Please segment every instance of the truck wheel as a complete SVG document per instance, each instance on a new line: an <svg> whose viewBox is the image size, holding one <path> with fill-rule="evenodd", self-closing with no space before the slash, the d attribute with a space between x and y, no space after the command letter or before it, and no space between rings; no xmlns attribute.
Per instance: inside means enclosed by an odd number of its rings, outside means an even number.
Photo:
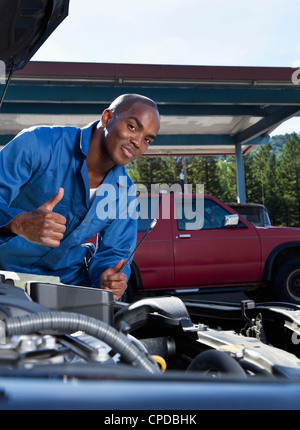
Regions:
<svg viewBox="0 0 300 430"><path fill-rule="evenodd" d="M285 261L281 264L275 273L274 280L274 291L279 300L300 304L300 258L294 258Z"/></svg>

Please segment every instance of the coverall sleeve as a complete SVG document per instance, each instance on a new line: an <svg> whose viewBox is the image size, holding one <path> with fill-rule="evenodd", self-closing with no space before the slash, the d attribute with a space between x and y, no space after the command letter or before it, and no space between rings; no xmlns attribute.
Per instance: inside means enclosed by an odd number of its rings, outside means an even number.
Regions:
<svg viewBox="0 0 300 430"><path fill-rule="evenodd" d="M18 215L24 211L17 208L10 207L10 205L19 192L20 188L29 180L34 170L38 168L39 161L38 150L38 144L36 135L29 131L24 131L17 136L0 151L0 227L6 226L8 224Z"/></svg>
<svg viewBox="0 0 300 430"><path fill-rule="evenodd" d="M122 259L126 260L134 249L137 239L137 220L129 218L123 219L115 219L107 228L99 239L97 251L90 261L89 268L89 276L94 286L99 288L100 284L100 277L102 272L118 263ZM131 268L130 270L130 261L123 270L129 280Z"/></svg>

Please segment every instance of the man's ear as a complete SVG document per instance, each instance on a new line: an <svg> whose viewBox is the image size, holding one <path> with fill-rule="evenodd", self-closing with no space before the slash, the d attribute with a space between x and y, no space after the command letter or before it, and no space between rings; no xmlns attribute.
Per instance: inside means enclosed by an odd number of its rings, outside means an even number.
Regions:
<svg viewBox="0 0 300 430"><path fill-rule="evenodd" d="M109 109L105 109L102 114L101 119L101 123L103 127L107 127L109 124L113 116L113 112Z"/></svg>

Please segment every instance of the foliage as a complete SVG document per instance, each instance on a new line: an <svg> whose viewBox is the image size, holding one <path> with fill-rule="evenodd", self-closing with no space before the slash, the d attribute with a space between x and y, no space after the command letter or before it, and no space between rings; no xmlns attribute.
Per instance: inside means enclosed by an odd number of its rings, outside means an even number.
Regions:
<svg viewBox="0 0 300 430"><path fill-rule="evenodd" d="M300 174L299 170L300 164L300 135L294 133L287 138L282 153L278 178L281 186L281 192L280 194L286 202L286 207L283 216L283 223L286 225L300 225Z"/></svg>
<svg viewBox="0 0 300 430"><path fill-rule="evenodd" d="M203 158L196 157L192 157L187 165L187 182L194 186L197 184L204 184L205 193L214 195L220 198L221 194L222 196L221 189L220 173L218 168L217 161L212 157L201 157Z"/></svg>
<svg viewBox="0 0 300 430"><path fill-rule="evenodd" d="M157 184L171 184L174 182L179 180L179 176L181 165L178 165L178 162L176 158L168 157L142 157L139 159L135 160L127 166L127 171L132 180L136 183L142 183L146 185Z"/></svg>
<svg viewBox="0 0 300 430"><path fill-rule="evenodd" d="M244 161L247 202L264 203L268 210L272 224L279 225L300 226L300 134L291 134L273 136L266 145L257 147L248 155L244 157ZM128 167L128 172L134 182L151 183L164 183L171 184L179 181L181 171L185 173L185 182L193 185L198 184L204 184L205 193L212 194L226 202L236 201L237 192L236 181L236 166L234 157L195 157L156 157L150 158L144 157L131 163Z"/></svg>

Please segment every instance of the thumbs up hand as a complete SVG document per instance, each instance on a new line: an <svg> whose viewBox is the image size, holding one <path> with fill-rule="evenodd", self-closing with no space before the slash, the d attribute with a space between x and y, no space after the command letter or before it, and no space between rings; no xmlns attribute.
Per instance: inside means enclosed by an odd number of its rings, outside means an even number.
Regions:
<svg viewBox="0 0 300 430"><path fill-rule="evenodd" d="M109 268L102 273L100 279L100 288L113 291L114 300L117 300L122 297L127 287L127 276L123 273L121 271L123 267L125 260L121 260L113 267Z"/></svg>
<svg viewBox="0 0 300 430"><path fill-rule="evenodd" d="M55 207L63 197L64 193L64 189L60 188L57 194L48 201L36 209L30 212L24 212L15 217L7 227L12 232L23 237L27 240L31 242L46 246L54 247L58 247L65 231L66 218L62 215L59 214L54 211Z"/></svg>

